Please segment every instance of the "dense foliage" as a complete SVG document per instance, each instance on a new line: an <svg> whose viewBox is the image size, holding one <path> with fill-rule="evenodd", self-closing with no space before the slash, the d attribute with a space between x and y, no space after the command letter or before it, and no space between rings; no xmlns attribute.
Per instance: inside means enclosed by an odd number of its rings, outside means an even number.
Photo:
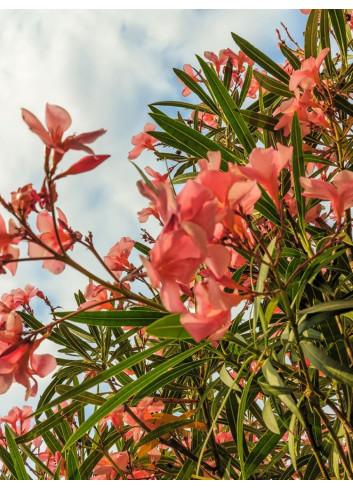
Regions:
<svg viewBox="0 0 353 489"><path fill-rule="evenodd" d="M106 132L102 130L62 138L72 122L67 110L49 103L46 108L46 128L30 111L22 109L23 120L45 145L44 180L39 192L30 183L11 193L10 201L1 197L2 207L12 215L8 228L0 215L0 273L15 273L19 261L38 260L49 273L58 274L68 265L89 279L86 290L75 294L77 311L58 312L43 292L31 285L3 294L0 304L0 393L6 393L15 381L26 387L26 399L37 394L36 376L43 377L56 370L33 414L30 407L15 408L0 420L1 479L353 479L353 253L351 208L353 204L353 106L350 99L353 85L351 20L350 11L338 10L305 10L308 18L302 47L290 37L278 42L285 61L281 66L240 36L232 34L239 51L226 48L219 53L205 52L196 65L174 70L182 86L183 101L164 101L150 104L152 123L146 124L144 131L133 137L129 160L135 159L147 148L168 168L163 175L150 167L140 170L139 190L150 202L138 215L141 223L154 218L162 225L158 237L143 229L141 243L124 236L104 256L96 249L92 234L85 236L71 228L57 202L63 177L73 178L102 164L108 155L95 155L89 145ZM99 277L69 255L74 246L89 250L103 268ZM54 316L50 325L39 322L30 304L32 297L41 298ZM51 341L59 345L59 357L34 353L40 343ZM63 158L72 149L89 153L65 171ZM132 264L130 255L134 246L141 254L142 262ZM18 243L28 242L28 257L19 257Z"/></svg>

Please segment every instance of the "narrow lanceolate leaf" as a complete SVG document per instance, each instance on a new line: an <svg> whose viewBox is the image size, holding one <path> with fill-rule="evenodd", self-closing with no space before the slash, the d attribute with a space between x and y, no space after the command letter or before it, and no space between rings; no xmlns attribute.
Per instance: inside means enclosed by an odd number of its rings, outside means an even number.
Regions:
<svg viewBox="0 0 353 489"><path fill-rule="evenodd" d="M273 117L253 111L244 109L245 110L240 110L241 115L246 123L253 126L257 128L262 128L270 131L274 131L274 129L278 122L277 118Z"/></svg>
<svg viewBox="0 0 353 489"><path fill-rule="evenodd" d="M280 434L280 430L275 416L273 412L270 398L268 398L264 405L264 407L262 413L263 419L268 429L274 433L279 434Z"/></svg>
<svg viewBox="0 0 353 489"><path fill-rule="evenodd" d="M293 148L293 159L292 163L294 186L294 191L298 209L298 220L302 233L306 232L305 231L305 199L302 195L302 189L300 183L300 177L305 175L305 170L303 150L303 143L301 129L299 119L297 114L295 112L293 119L292 126L291 137Z"/></svg>
<svg viewBox="0 0 353 489"><path fill-rule="evenodd" d="M6 423L5 426L6 440L16 474L16 478L19 480L31 480L27 473L23 460L16 443L12 432Z"/></svg>
<svg viewBox="0 0 353 489"><path fill-rule="evenodd" d="M157 367L145 375L140 377L135 381L123 387L115 395L110 398L99 408L75 431L67 442L63 449L66 450L80 438L90 431L90 429L98 423L101 419L107 415L117 407L121 405L148 385L153 384L162 375L169 371L168 370L204 347L204 345L202 344L183 352L167 360Z"/></svg>
<svg viewBox="0 0 353 489"><path fill-rule="evenodd" d="M198 174L198 172L189 172L182 174L178 175L172 179L172 181L173 185L186 183L187 180L196 178Z"/></svg>
<svg viewBox="0 0 353 489"><path fill-rule="evenodd" d="M250 43L241 37L233 33L232 32L232 37L241 50L244 51L247 56L259 65L269 73L287 85L289 82L289 75L277 64L270 58L255 47Z"/></svg>
<svg viewBox="0 0 353 489"><path fill-rule="evenodd" d="M176 430L184 427L188 428L188 424L189 425L196 422L191 419L183 419L181 420L176 420L160 426L144 436L140 440L136 446L141 446L159 438Z"/></svg>
<svg viewBox="0 0 353 489"><path fill-rule="evenodd" d="M333 30L335 34L342 58L343 66L346 66L347 62L347 47L348 43L347 42L346 27L344 15L343 10L339 9L328 9L332 25Z"/></svg>
<svg viewBox="0 0 353 489"><path fill-rule="evenodd" d="M308 341L301 341L301 345L304 355L308 358L309 362L313 364L316 369L322 372L327 376L340 382L353 387L353 370L341 364L334 360L325 353Z"/></svg>
<svg viewBox="0 0 353 489"><path fill-rule="evenodd" d="M284 414L283 419L279 419L279 433L274 433L271 431L266 432L260 439L256 444L253 450L249 454L246 460L244 470L244 479L249 479L254 472L259 466L263 460L265 460L268 455L272 453L277 444L283 436L287 430L286 425L290 415L290 413L288 412Z"/></svg>
<svg viewBox="0 0 353 489"><path fill-rule="evenodd" d="M305 54L305 58L313 57L317 58L317 45L318 31L319 9L312 9L309 15L306 26L305 33L304 48Z"/></svg>
<svg viewBox="0 0 353 489"><path fill-rule="evenodd" d="M251 66L248 66L245 77L243 85L240 93L239 102L239 106L240 108L243 104L247 96L250 86L252 79L253 74L253 70Z"/></svg>
<svg viewBox="0 0 353 489"><path fill-rule="evenodd" d="M33 414L36 416L50 408L72 398L70 396L76 396L97 385L108 380L116 375L148 358L159 350L162 349L170 343L170 339L157 344L142 352L133 355L125 360L122 361L117 365L100 373L96 376L83 382L82 384L74 388L68 393L63 394L42 406Z"/></svg>
<svg viewBox="0 0 353 489"><path fill-rule="evenodd" d="M330 39L330 27L329 14L327 9L322 9L320 19L320 40L322 49L323 49L328 47L331 51ZM332 58L332 54L330 50L324 61L327 69L331 77L336 74L336 69L333 63Z"/></svg>
<svg viewBox="0 0 353 489"><path fill-rule="evenodd" d="M183 71L178 69L173 70L182 82L196 95L212 110L214 114L219 115L219 111L217 107L213 101L209 96L202 88L199 83L195 82L192 78Z"/></svg>
<svg viewBox="0 0 353 489"><path fill-rule="evenodd" d="M198 158L207 158L207 151L220 151L222 159L222 168L226 171L228 167L227 162L235 162L235 155L229 151L222 145L217 143L213 140L209 139L199 132L165 115L155 114L151 114L152 119L164 130L175 139L181 142L183 146L188 148L188 153Z"/></svg>
<svg viewBox="0 0 353 489"><path fill-rule="evenodd" d="M253 379L256 372L254 371L248 379L242 394L240 401L237 415L237 419L236 434L237 434L236 441L238 450L238 454L242 476L241 479L246 480L247 478L245 473L244 454L245 450L244 443L245 443L243 426L247 400L251 384Z"/></svg>
<svg viewBox="0 0 353 489"><path fill-rule="evenodd" d="M273 238L267 248L267 254L264 254L262 258L262 263L259 272L258 278L256 284L256 292L260 293L264 291L264 285L269 273L270 260L269 257L272 257L273 252L276 241L276 238ZM257 295L254 301L254 318L253 316L254 331L255 331L259 315L259 311L261 306L261 296ZM263 323L264 334L266 334L265 328L267 330L265 323Z"/></svg>
<svg viewBox="0 0 353 489"><path fill-rule="evenodd" d="M280 47L280 49L282 53L287 59L292 67L296 70L300 69L301 65L301 63L299 59L296 56L291 49L288 48L285 44L281 44Z"/></svg>
<svg viewBox="0 0 353 489"><path fill-rule="evenodd" d="M335 106L339 109L345 113L349 116L353 116L353 105L346 99L340 95L335 95L334 100Z"/></svg>
<svg viewBox="0 0 353 489"><path fill-rule="evenodd" d="M159 319L153 323L147 328L146 332L151 335L159 338L182 339L188 339L192 338L191 336L185 329L180 322L180 314L171 314Z"/></svg>
<svg viewBox="0 0 353 489"><path fill-rule="evenodd" d="M275 387L286 387L282 379L274 368L271 364L269 358L263 363L262 370L264 375L266 379L269 384ZM302 416L297 406L289 394L282 394L278 395L279 399L284 403L293 414L295 414L302 424L304 423Z"/></svg>
<svg viewBox="0 0 353 489"><path fill-rule="evenodd" d="M146 310L142 311L140 310L126 311L85 311L77 313L74 317L70 318L72 322L106 327L135 326L147 326L157 320L165 316L167 314L152 310L148 311ZM64 317L69 314L72 314L72 310L71 312L55 312L56 316L60 317Z"/></svg>
<svg viewBox="0 0 353 489"><path fill-rule="evenodd" d="M197 57L206 77L212 91L223 112L224 116L234 131L237 137L247 153L249 154L253 148L255 148L256 144L233 99L218 77L215 71L201 58Z"/></svg>
<svg viewBox="0 0 353 489"><path fill-rule="evenodd" d="M307 315L311 314L331 312L336 315L342 312L346 311L353 310L353 299L349 300L340 300L321 303L317 304L314 306L299 311L299 314L302 315L306 314Z"/></svg>
<svg viewBox="0 0 353 489"><path fill-rule="evenodd" d="M150 248L144 244L137 242L135 242L134 247L135 248L146 256L148 256L151 248Z"/></svg>
<svg viewBox="0 0 353 489"><path fill-rule="evenodd" d="M13 461L13 460L9 452L0 444L0 460L5 464L12 476L16 479L17 479L17 475Z"/></svg>
<svg viewBox="0 0 353 489"><path fill-rule="evenodd" d="M75 401L69 405L57 412L53 414L46 419L42 421L26 433L16 438L16 444L26 443L33 440L39 436L43 435L45 433L54 428L62 422L65 417L73 416L78 410L82 405L80 402Z"/></svg>
<svg viewBox="0 0 353 489"><path fill-rule="evenodd" d="M273 78L263 74L259 72L254 71L255 78L260 85L264 88L270 92L283 97L292 98L294 97L294 93L288 88L288 84L284 84Z"/></svg>

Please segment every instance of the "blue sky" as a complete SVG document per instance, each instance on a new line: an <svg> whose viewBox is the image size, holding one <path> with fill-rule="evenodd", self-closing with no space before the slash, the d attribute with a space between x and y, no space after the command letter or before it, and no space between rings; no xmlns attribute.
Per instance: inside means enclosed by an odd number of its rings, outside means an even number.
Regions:
<svg viewBox="0 0 353 489"><path fill-rule="evenodd" d="M46 102L62 106L70 112L74 124L68 133L80 133L104 127L109 132L92 146L97 154L111 154L111 158L94 172L61 180L59 188L59 206L67 216L70 225L84 234L89 230L93 232L98 250L104 255L123 235L139 240L140 232L136 212L148 204L136 189L137 172L127 160L131 136L141 131L148 118L148 104L160 100L181 99L181 84L177 82L172 67L182 68L183 63L195 64L194 54L203 54L205 50L217 52L223 48L237 49L229 33L236 32L279 61L284 60L277 46L276 29L284 22L294 37L300 42L307 18L297 10L27 10L2 10L0 38L0 128L1 168L0 194L8 199L10 192L27 183L33 183L36 188L40 188L43 148L40 140L27 129L20 116L20 107L26 107L43 121ZM53 303L67 310L74 306L73 293L87 284L87 280L69 269L57 277L41 269L39 263L20 265L16 277L0 275L0 295L28 283L38 286L50 297ZM22 406L24 402L24 388L15 384L11 390L0 398L0 417L16 404ZM98 273L99 268L84 251L75 251L75 258ZM150 165L158 169L151 154L145 152L135 161L142 167ZM67 157L61 162L65 169L76 159ZM43 351L52 347L47 343ZM37 403L35 399L25 404ZM46 378L40 384L46 386Z"/></svg>

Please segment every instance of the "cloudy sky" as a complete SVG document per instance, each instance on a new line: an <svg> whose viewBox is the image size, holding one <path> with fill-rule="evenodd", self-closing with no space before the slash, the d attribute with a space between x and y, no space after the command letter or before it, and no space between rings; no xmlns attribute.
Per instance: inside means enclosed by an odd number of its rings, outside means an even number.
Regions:
<svg viewBox="0 0 353 489"><path fill-rule="evenodd" d="M196 64L194 54L202 54L205 50L217 52L223 48L237 49L229 33L236 32L281 62L283 58L277 47L276 29L282 21L288 26L292 35L300 41L306 18L296 10L26 10L0 10L1 21L0 40L0 128L0 194L8 200L10 192L28 183L33 183L35 188L40 189L43 151L42 144L38 137L29 131L20 116L20 107L26 107L43 121L46 102L62 106L70 112L73 122L68 134L85 132L103 127L109 131L92 146L97 154L110 154L111 158L93 172L61 180L58 187L59 197L58 205L66 215L70 226L86 235L89 230L93 232L97 247L103 256L124 235L140 240L140 231L136 213L148 203L140 196L136 188L137 172L127 160L131 136L141 131L148 118L147 104L160 100L181 99L181 85L177 82L172 67L182 68L183 63ZM38 286L49 296L53 303L67 310L74 306L73 293L87 284L87 280L68 269L59 276L52 276L36 263L19 266L16 277L0 275L0 295L28 283ZM24 402L24 388L15 384L10 391L1 398L0 415L5 414L15 404L22 406ZM100 270L84 251L76 251L75 257L96 272ZM153 155L145 152L135 161L142 167L149 165L159 168L153 161ZM66 156L61 164L64 169L76 160Z"/></svg>

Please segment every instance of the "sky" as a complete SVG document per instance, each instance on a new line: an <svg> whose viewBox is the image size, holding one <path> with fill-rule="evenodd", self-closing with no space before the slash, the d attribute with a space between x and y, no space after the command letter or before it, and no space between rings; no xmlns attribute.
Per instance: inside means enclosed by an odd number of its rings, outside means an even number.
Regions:
<svg viewBox="0 0 353 489"><path fill-rule="evenodd" d="M276 28L280 28L281 21L288 27L293 37L301 41L307 18L296 10L0 10L1 23L0 38L0 194L9 201L10 192L30 182L39 191L42 178L43 146L39 138L28 130L21 118L20 108L25 107L43 121L46 102L64 107L71 115L73 123L66 135L105 128L108 132L91 146L97 154L111 154L110 158L93 172L63 179L58 183L59 207L65 214L71 227L85 235L92 230L97 250L104 256L115 243L125 235L139 241L141 233L136 213L149 204L138 192L136 185L139 176L127 158L131 146L131 137L141 131L146 122L150 122L147 104L161 100L182 100L181 86L171 68L181 68L185 62L196 66L194 55L226 48L237 50L230 33L237 33L280 62L284 60L277 46ZM0 296L14 288L23 287L28 283L40 287L56 306L69 310L76 306L72 294L87 285L87 279L68 269L57 277L42 269L39 262L20 264L16 276L0 275ZM24 387L14 384L9 392L0 397L0 417L15 405L35 405L38 398L24 402ZM83 249L74 251L73 257L96 274L102 271ZM163 169L155 161L152 153L145 152L135 161L142 168L149 165L158 170ZM67 155L60 164L64 170L85 154L76 153L72 156ZM41 352L54 352L52 345L48 342L41 345ZM47 319L38 302L33 302L43 320ZM51 380L47 378L40 381L41 389ZM26 247L21 247L21 255L26 257ZM149 224L148 229L156 232L157 228ZM139 258L136 252L134 262L139 265ZM1 210L1 214L7 219L7 214Z"/></svg>

